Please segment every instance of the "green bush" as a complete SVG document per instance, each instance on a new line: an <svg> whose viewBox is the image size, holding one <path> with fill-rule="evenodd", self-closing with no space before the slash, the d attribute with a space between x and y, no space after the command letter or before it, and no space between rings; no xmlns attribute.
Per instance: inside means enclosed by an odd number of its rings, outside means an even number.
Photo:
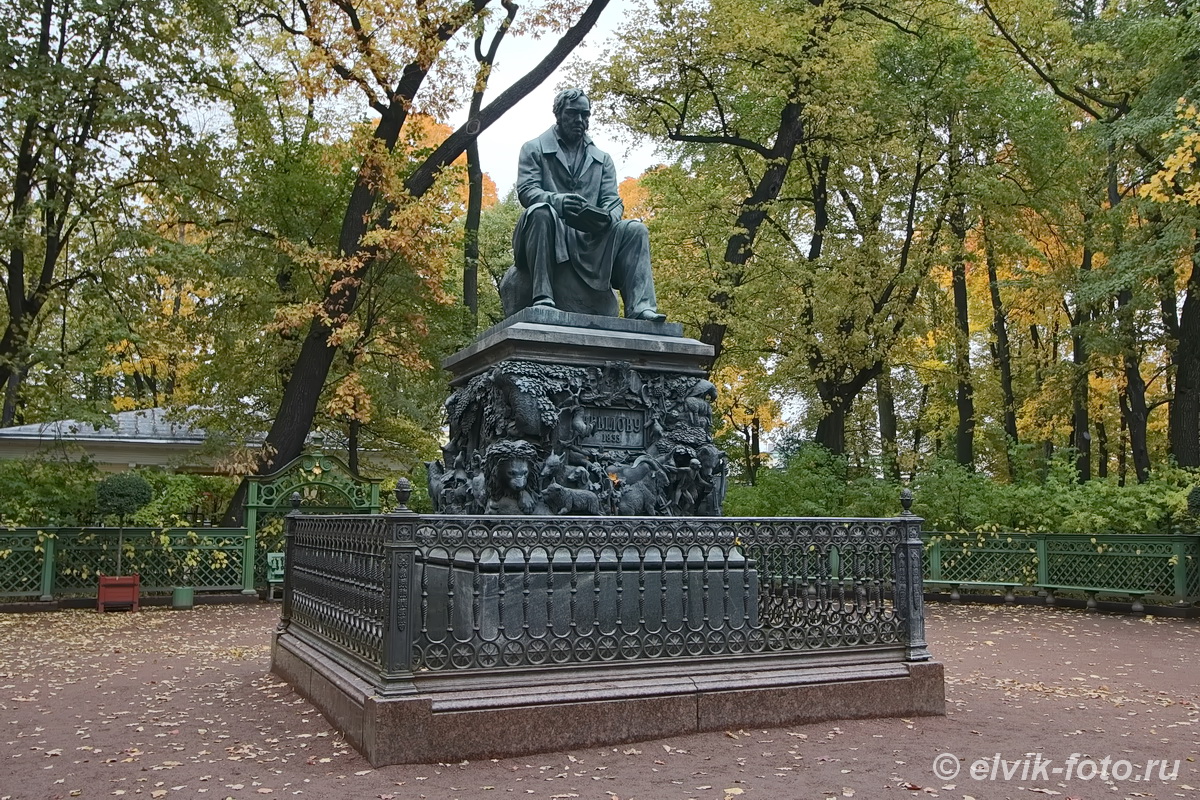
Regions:
<svg viewBox="0 0 1200 800"><path fill-rule="evenodd" d="M208 518L217 516L223 511L237 486L237 481L229 477L174 473L148 468L105 477L91 460L66 461L30 458L18 460L0 460L0 524L8 526L83 526L119 522L141 527L175 527L196 524L195 517ZM139 505L131 512L122 493L137 485ZM147 500L144 490L148 485L151 494Z"/></svg>
<svg viewBox="0 0 1200 800"><path fill-rule="evenodd" d="M1188 510L1188 494L1200 479L1198 473L1172 468L1157 469L1147 483L1122 486L1113 478L1079 483L1068 460L1054 461L1042 477L1008 485L950 462L935 462L913 477L914 499L912 511L923 518L925 530L1161 534L1196 529ZM901 484L853 471L845 460L811 445L794 454L784 469L761 470L757 486L731 486L723 510L730 516L855 516L884 517L898 515Z"/></svg>
<svg viewBox="0 0 1200 800"><path fill-rule="evenodd" d="M97 511L105 517L111 517L122 523L126 522L132 515L151 501L153 497L153 490L148 481L141 475L133 472L126 472L107 476L96 488Z"/></svg>
<svg viewBox="0 0 1200 800"><path fill-rule="evenodd" d="M9 526L72 526L88 524L95 514L96 500L96 483L101 474L95 464L86 458L76 461L65 461L36 458L18 460L0 460L0 523Z"/></svg>
<svg viewBox="0 0 1200 800"><path fill-rule="evenodd" d="M227 477L164 472L160 470L138 471L151 485L153 492L152 500L133 515L131 520L134 525L145 527L179 527L197 523L196 515L202 519L220 516L237 487L237 480Z"/></svg>
<svg viewBox="0 0 1200 800"><path fill-rule="evenodd" d="M723 513L732 516L889 516L899 512L899 487L889 482L854 473L843 458L836 457L823 448L809 445L802 448L790 459L786 469L759 470L757 486L732 485L728 490Z"/></svg>

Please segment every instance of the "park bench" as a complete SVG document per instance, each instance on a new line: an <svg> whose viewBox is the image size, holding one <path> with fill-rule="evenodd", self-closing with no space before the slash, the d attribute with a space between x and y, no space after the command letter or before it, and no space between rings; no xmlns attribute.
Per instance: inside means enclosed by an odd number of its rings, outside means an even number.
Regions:
<svg viewBox="0 0 1200 800"><path fill-rule="evenodd" d="M1086 606L1087 610L1091 611L1097 608L1096 596L1101 593L1122 595L1129 596L1132 600L1131 611L1138 614L1146 612L1141 598L1151 594L1151 590L1097 587L1038 583L1036 587L1046 592L1046 605L1054 605L1056 599L1054 595L1055 591L1070 591L1083 593L1087 595Z"/></svg>
<svg viewBox="0 0 1200 800"><path fill-rule="evenodd" d="M285 565L285 554L281 552L268 552L266 556L266 577L268 585L267 601L275 600L275 591L279 588L281 599Z"/></svg>
<svg viewBox="0 0 1200 800"><path fill-rule="evenodd" d="M932 587L950 588L950 601L955 604L961 600L961 590L968 588L1004 589L1004 599L1006 603L1015 603L1014 589L1025 584L1018 582L986 581L960 581L938 580L924 580L925 589Z"/></svg>

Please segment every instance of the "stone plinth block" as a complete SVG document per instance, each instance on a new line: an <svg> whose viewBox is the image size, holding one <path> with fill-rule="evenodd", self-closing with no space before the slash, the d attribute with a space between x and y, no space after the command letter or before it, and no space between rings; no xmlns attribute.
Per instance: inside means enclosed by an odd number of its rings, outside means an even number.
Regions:
<svg viewBox="0 0 1200 800"><path fill-rule="evenodd" d="M600 746L744 727L769 727L856 718L944 715L945 703L942 664L935 662L911 663L893 660L895 653L825 655L749 661L733 658L676 663L547 669L505 674L472 672L461 675L414 675L406 693L382 695L371 684L296 635L277 634L271 669L309 699L375 767L391 764L449 762Z"/></svg>
<svg viewBox="0 0 1200 800"><path fill-rule="evenodd" d="M712 346L682 336L682 326L677 323L655 323L622 318L570 313L555 309L532 307L522 310L479 335L471 345L445 359L442 367L452 374L452 384L457 385L505 360L516 359L552 364L596 365L609 361L623 361L639 368L668 371L699 376L706 375L704 366L713 354Z"/></svg>

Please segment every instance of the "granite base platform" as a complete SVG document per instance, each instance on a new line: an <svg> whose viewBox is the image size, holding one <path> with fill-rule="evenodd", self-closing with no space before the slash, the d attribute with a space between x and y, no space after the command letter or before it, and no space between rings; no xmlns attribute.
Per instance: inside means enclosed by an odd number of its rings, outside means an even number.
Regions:
<svg viewBox="0 0 1200 800"><path fill-rule="evenodd" d="M387 696L297 633L282 632L275 637L271 670L314 704L375 767L404 763L432 763L519 755L616 744L743 727L775 727L842 719L944 715L945 707L943 668L939 662L904 662L888 651L821 653L802 658L794 654L772 658L735 658L669 663L611 665L452 676L418 674Z"/></svg>

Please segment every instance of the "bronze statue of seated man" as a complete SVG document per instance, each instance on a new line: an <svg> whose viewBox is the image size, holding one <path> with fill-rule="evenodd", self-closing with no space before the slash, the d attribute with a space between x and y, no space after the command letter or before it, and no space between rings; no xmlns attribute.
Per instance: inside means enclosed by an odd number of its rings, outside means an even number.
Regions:
<svg viewBox="0 0 1200 800"><path fill-rule="evenodd" d="M557 124L521 147L516 187L523 210L513 236L515 264L500 287L506 315L528 306L545 306L573 312L617 316L618 309L613 289L620 292L627 318L660 322L666 317L658 312L650 261L648 230L640 221L622 219L624 208L617 189L615 166L610 156L597 148L587 134L590 120L590 102L581 89L567 89L557 94L553 106Z"/></svg>

